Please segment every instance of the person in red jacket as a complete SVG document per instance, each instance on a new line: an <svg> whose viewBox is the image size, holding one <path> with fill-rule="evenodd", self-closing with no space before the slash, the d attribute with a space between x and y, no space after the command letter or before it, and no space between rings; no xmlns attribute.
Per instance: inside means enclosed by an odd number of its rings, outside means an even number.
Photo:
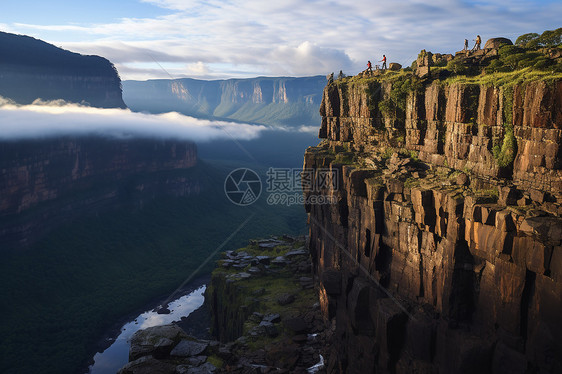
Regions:
<svg viewBox="0 0 562 374"><path fill-rule="evenodd" d="M381 60L382 64L382 65L381 69L385 69L387 68L386 61L386 57L387 56L383 55L383 59Z"/></svg>
<svg viewBox="0 0 562 374"><path fill-rule="evenodd" d="M368 61L367 65L367 69L371 74L372 72L372 65L370 61Z"/></svg>

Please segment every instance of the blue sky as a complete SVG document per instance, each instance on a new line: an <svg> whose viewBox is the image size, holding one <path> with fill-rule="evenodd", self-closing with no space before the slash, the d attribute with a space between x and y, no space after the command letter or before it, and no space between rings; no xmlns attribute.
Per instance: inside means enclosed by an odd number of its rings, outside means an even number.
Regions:
<svg viewBox="0 0 562 374"><path fill-rule="evenodd" d="M478 33L484 40L501 35L514 40L518 35L561 27L562 1L501 0L479 1L435 0L431 1L409 0L386 1L364 0L331 1L327 0L279 0L272 2L261 0L183 0L55 1L22 0L4 2L0 16L0 30L33 36L74 51L86 54L100 54L115 63L123 79L140 79L177 77L218 78L289 75L298 76L321 74L342 70L351 75L364 69L367 60L379 61L385 53L389 60L408 66L422 48L439 53L451 53L462 48L464 37L472 41Z"/></svg>

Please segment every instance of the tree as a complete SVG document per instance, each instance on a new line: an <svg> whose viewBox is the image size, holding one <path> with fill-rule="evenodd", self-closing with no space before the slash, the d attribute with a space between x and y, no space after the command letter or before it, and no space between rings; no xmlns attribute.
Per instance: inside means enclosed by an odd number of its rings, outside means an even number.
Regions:
<svg viewBox="0 0 562 374"><path fill-rule="evenodd" d="M559 45L562 44L562 28L559 28L555 30L548 30L544 31L542 35L537 39L539 43L541 46L550 47L554 47Z"/></svg>
<svg viewBox="0 0 562 374"><path fill-rule="evenodd" d="M515 43L515 45L523 47L525 46L530 42L537 39L540 35L536 33L527 33L518 37Z"/></svg>

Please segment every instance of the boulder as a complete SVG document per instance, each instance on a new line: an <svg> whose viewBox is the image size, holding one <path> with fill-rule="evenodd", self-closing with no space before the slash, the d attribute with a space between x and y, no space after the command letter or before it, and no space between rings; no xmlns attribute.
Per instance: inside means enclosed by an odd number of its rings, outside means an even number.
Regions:
<svg viewBox="0 0 562 374"><path fill-rule="evenodd" d="M498 49L503 45L513 45L512 41L509 39L501 37L497 37L499 38L492 38L487 41L484 46L484 49Z"/></svg>
<svg viewBox="0 0 562 374"><path fill-rule="evenodd" d="M295 297L294 295L289 293L285 293L285 294L280 295L277 300L278 304L282 306L284 306L292 303L295 301Z"/></svg>
<svg viewBox="0 0 562 374"><path fill-rule="evenodd" d="M262 329L267 336L271 337L275 337L279 335L279 332L277 328L273 323L266 321L262 321L259 325L258 327Z"/></svg>
<svg viewBox="0 0 562 374"><path fill-rule="evenodd" d="M286 253L285 256L286 257L290 258L291 257L297 256L308 255L308 252L303 249L305 248L300 248L293 250Z"/></svg>
<svg viewBox="0 0 562 374"><path fill-rule="evenodd" d="M187 335L179 326L171 324L172 325L166 325L153 327L138 331L131 337L131 346L129 354L129 360L133 361L143 356L156 354L158 356L164 356L171 352L174 345Z"/></svg>
<svg viewBox="0 0 562 374"><path fill-rule="evenodd" d="M272 265L280 267L284 267L288 264L288 260L284 257L282 256L278 256L272 261L271 262Z"/></svg>
<svg viewBox="0 0 562 374"><path fill-rule="evenodd" d="M249 273L254 275L258 275L262 273L262 270L259 268L255 266L251 266L247 271Z"/></svg>
<svg viewBox="0 0 562 374"><path fill-rule="evenodd" d="M260 264L269 265L270 263L270 257L268 256L257 256L256 258Z"/></svg>
<svg viewBox="0 0 562 374"><path fill-rule="evenodd" d="M402 65L398 63L393 63L395 62L391 63L390 63L388 67L388 70L395 71L399 71L402 67Z"/></svg>
<svg viewBox="0 0 562 374"><path fill-rule="evenodd" d="M170 356L181 357L188 357L201 355L208 347L208 343L205 342L188 340L184 339L170 352Z"/></svg>
<svg viewBox="0 0 562 374"><path fill-rule="evenodd" d="M416 75L422 78L430 75L430 69L433 62L432 54L431 52L427 52L423 49L420 54L419 54L416 62L417 64Z"/></svg>
<svg viewBox="0 0 562 374"><path fill-rule="evenodd" d="M279 314L267 314L269 315L265 315L262 320L265 321L273 323L277 323L281 321L281 318Z"/></svg>
<svg viewBox="0 0 562 374"><path fill-rule="evenodd" d="M264 240L258 242L258 246L260 250L266 250L274 248L280 245L286 244L286 242L277 240Z"/></svg>

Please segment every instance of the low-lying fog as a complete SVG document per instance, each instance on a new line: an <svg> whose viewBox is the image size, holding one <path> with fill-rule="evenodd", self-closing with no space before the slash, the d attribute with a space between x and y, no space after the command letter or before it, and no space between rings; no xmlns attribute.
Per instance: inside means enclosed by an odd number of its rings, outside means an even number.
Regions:
<svg viewBox="0 0 562 374"><path fill-rule="evenodd" d="M126 137L153 137L183 139L197 141L208 141L222 139L228 139L251 140L259 137L261 132L266 130L266 126L192 118L175 112L160 114L149 114L133 112L127 109L108 109L96 108L59 101L45 102L38 100L29 105L19 105L0 97L0 139L22 139L71 135L101 135L121 138Z"/></svg>

